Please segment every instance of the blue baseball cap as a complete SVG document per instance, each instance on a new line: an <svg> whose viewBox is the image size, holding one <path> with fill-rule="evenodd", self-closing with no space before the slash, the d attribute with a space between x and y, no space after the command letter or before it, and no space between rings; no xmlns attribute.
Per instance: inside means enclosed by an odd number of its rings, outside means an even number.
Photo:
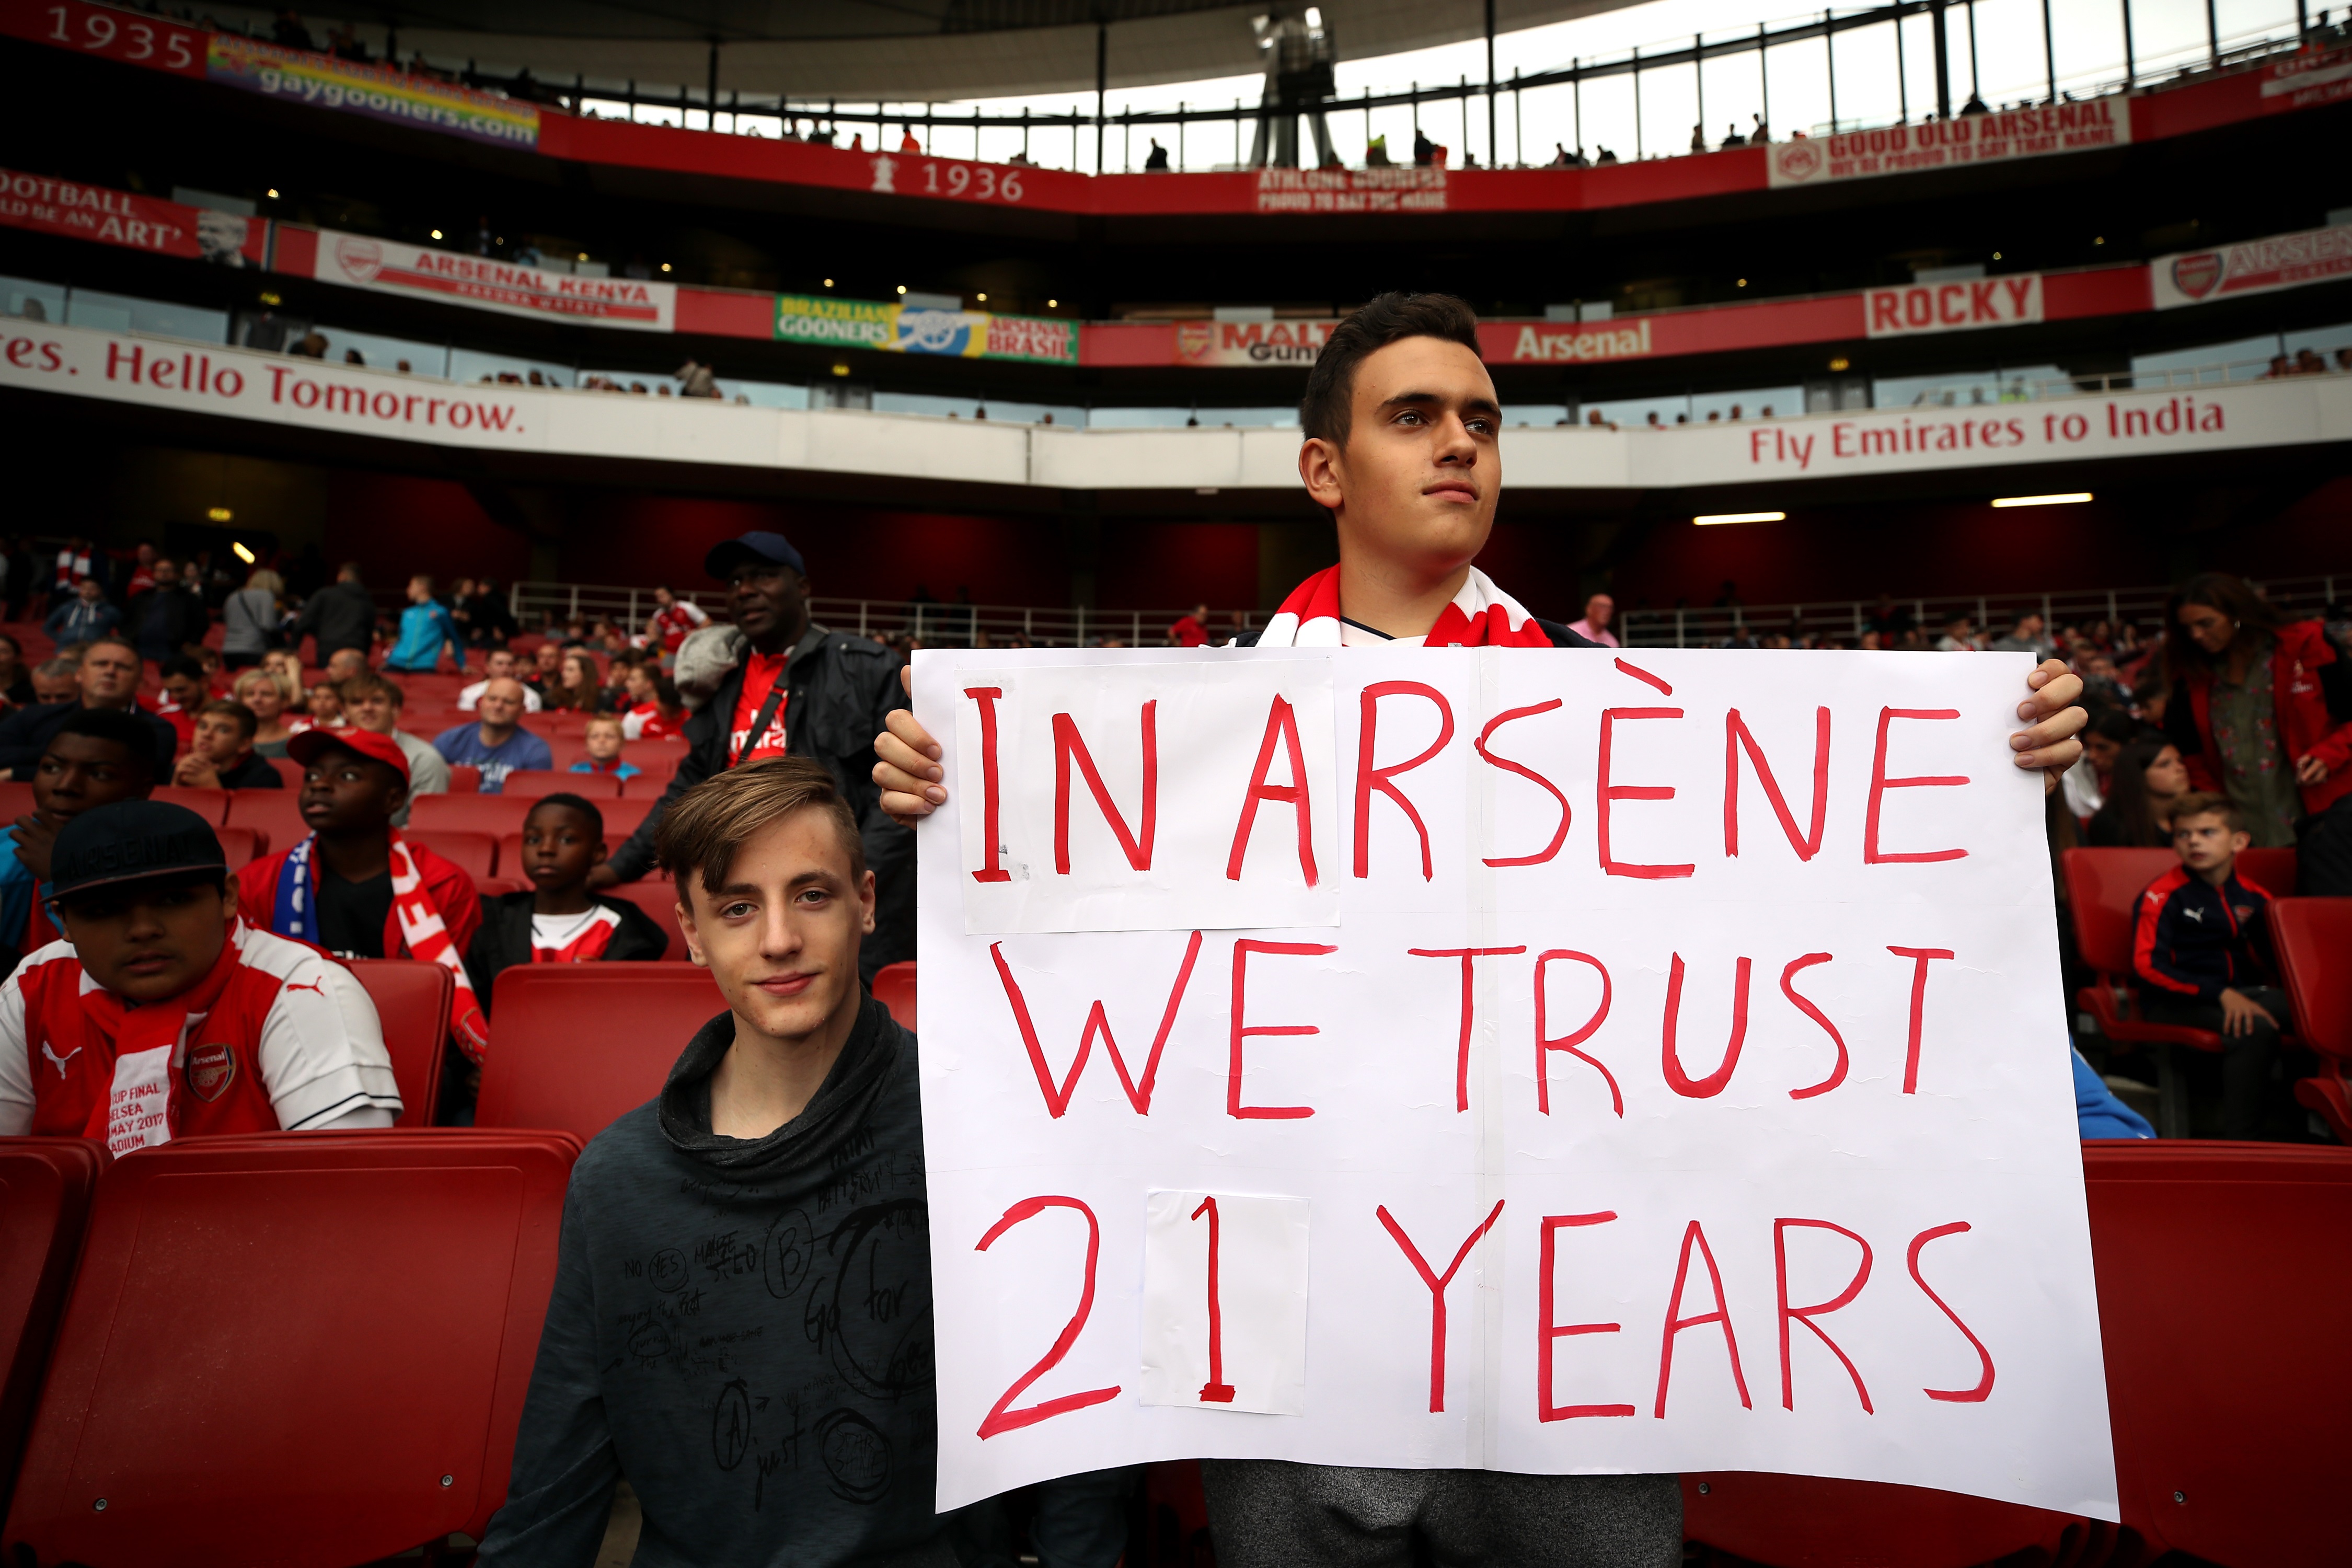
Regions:
<svg viewBox="0 0 2352 1568"><path fill-rule="evenodd" d="M705 567L709 575L721 582L729 581L737 569L747 563L788 567L804 577L806 569L801 553L780 533L755 530L718 544L706 555Z"/></svg>

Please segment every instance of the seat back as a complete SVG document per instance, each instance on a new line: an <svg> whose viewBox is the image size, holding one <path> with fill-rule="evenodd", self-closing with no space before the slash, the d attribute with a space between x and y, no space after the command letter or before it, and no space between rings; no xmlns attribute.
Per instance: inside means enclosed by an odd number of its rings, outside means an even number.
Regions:
<svg viewBox="0 0 2352 1568"><path fill-rule="evenodd" d="M910 1032L917 1032L917 964L912 961L903 961L882 966L875 974L871 988L873 995L889 1010L894 1020Z"/></svg>
<svg viewBox="0 0 2352 1568"><path fill-rule="evenodd" d="M437 831L484 833L496 837L520 831L531 802L523 798L469 793L417 795L412 804L411 828L415 833L427 836Z"/></svg>
<svg viewBox="0 0 2352 1568"><path fill-rule="evenodd" d="M2220 1564L2315 1565L2343 1562L2342 1455L2352 1451L2352 1406L2323 1391L2352 1277L2352 1150L2258 1143L2197 1143L2185 1142L2085 1143L2084 1168L2123 1521L2152 1543L2145 1561L2171 1550Z"/></svg>
<svg viewBox="0 0 2352 1568"><path fill-rule="evenodd" d="M259 789L231 792L227 808L227 826L253 827L266 836L271 849L288 848L310 834L310 828L300 814L299 789Z"/></svg>
<svg viewBox="0 0 2352 1568"><path fill-rule="evenodd" d="M424 1131L184 1139L115 1161L100 1178L79 1268L58 1337L5 1532L5 1551L44 1563L202 1563L268 1560L318 1563L373 1562L461 1531L478 1539L507 1489L515 1432L553 1279L562 1205L577 1144L546 1133Z"/></svg>
<svg viewBox="0 0 2352 1568"><path fill-rule="evenodd" d="M31 782L0 781L0 826L5 826L34 812L37 804Z"/></svg>
<svg viewBox="0 0 2352 1568"><path fill-rule="evenodd" d="M4 1511L83 1235L89 1198L102 1163L100 1145L91 1139L0 1138L0 1510Z"/></svg>
<svg viewBox="0 0 2352 1568"><path fill-rule="evenodd" d="M300 789L307 772L306 766L289 757L274 757L266 759L281 779L284 790L289 793Z"/></svg>
<svg viewBox="0 0 2352 1568"><path fill-rule="evenodd" d="M394 1125L404 1128L420 1128L433 1125L446 1054L450 1004L456 983L450 971L437 963L415 960L352 960L350 966L375 1005L404 1108Z"/></svg>
<svg viewBox="0 0 2352 1568"><path fill-rule="evenodd" d="M2339 1058L2352 1058L2352 898L2283 898L2271 902L2269 917L2273 944L2290 997L2296 1035L2308 1046Z"/></svg>
<svg viewBox="0 0 2352 1568"><path fill-rule="evenodd" d="M451 764L449 771L451 777L448 794L459 795L473 795L479 793L481 776L479 768L469 764Z"/></svg>
<svg viewBox="0 0 2352 1568"><path fill-rule="evenodd" d="M458 831L443 828L419 829L412 827L407 837L457 865L478 881L496 874L499 865L499 840L488 833L475 831Z"/></svg>
<svg viewBox="0 0 2352 1568"><path fill-rule="evenodd" d="M245 825L230 826L224 825L215 829L227 860L228 869L236 871L268 852L268 837L261 829Z"/></svg>
<svg viewBox="0 0 2352 1568"><path fill-rule="evenodd" d="M657 876L652 879L621 883L601 889L605 896L631 903L645 912L664 932L667 941L662 960L686 962L688 952L677 925L676 888L668 878Z"/></svg>
<svg viewBox="0 0 2352 1568"><path fill-rule="evenodd" d="M2251 847L2238 854L2236 869L2242 879L2250 882L2275 899L2293 895L2295 890L2298 861L2295 847Z"/></svg>
<svg viewBox="0 0 2352 1568"><path fill-rule="evenodd" d="M2158 876L2179 861L2168 848L2072 848L2063 852L2063 866L2078 947L2085 963L2108 974L2129 974L2132 971L2133 910L2139 893Z"/></svg>
<svg viewBox="0 0 2352 1568"><path fill-rule="evenodd" d="M162 785L153 790L151 798L156 801L180 805L194 811L207 823L217 826L225 821L232 792L225 789Z"/></svg>
<svg viewBox="0 0 2352 1568"><path fill-rule="evenodd" d="M706 972L688 963L516 965L499 974L492 1001L492 1044L484 1066L476 1124L486 1127L550 1128L568 1131L585 1142L621 1115L654 1098L693 1034L727 1006Z"/></svg>
<svg viewBox="0 0 2352 1568"><path fill-rule="evenodd" d="M502 795L529 800L558 793L575 794L599 803L619 795L618 781L608 775L575 773L557 769L533 769L510 771L501 784Z"/></svg>

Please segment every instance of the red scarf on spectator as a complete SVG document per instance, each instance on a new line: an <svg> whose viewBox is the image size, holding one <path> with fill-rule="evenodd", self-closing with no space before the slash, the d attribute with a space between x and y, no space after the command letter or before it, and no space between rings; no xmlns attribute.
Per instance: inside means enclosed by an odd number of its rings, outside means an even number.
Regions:
<svg viewBox="0 0 2352 1568"><path fill-rule="evenodd" d="M1460 590L1422 641L1426 647L1551 647L1552 643L1527 610L1473 566ZM1339 647L1342 641L1339 595L1339 567L1334 566L1312 575L1291 592L1259 637L1258 647Z"/></svg>

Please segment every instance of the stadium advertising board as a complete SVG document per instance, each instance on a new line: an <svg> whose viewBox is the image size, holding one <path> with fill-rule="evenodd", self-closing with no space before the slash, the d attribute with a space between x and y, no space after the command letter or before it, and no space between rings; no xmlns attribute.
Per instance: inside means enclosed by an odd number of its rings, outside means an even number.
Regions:
<svg viewBox="0 0 2352 1568"><path fill-rule="evenodd" d="M1587 363L1647 357L1653 353L1653 320L1645 315L1619 322L1559 323L1529 321L1481 324L1480 331L1482 356L1494 363Z"/></svg>
<svg viewBox="0 0 2352 1568"><path fill-rule="evenodd" d="M330 230L300 230L281 226L276 269L313 277L319 281L541 319L560 319L589 325L665 332L675 331L677 286L634 279L588 277L396 241ZM307 242L313 248L306 266L300 250Z"/></svg>
<svg viewBox="0 0 2352 1568"><path fill-rule="evenodd" d="M951 310L827 297L781 295L776 298L773 335L779 340L802 343L955 357L1021 360L1066 364L1078 363L1079 325L1058 320L1004 316L984 311Z"/></svg>
<svg viewBox="0 0 2352 1568"><path fill-rule="evenodd" d="M1854 179L2006 162L2120 146L2131 142L2131 113L2126 95L2116 94L2085 101L1988 113L1773 143L1769 147L1769 180L1772 188L1822 184Z"/></svg>
<svg viewBox="0 0 2352 1568"><path fill-rule="evenodd" d="M941 744L955 805L919 834L924 1131L936 1306L940 1509L1074 1471L1196 1456L1557 1473L1772 1470L1934 1487L2112 1520L2118 1514L2079 1142L2064 1034L2040 780L2000 763L2031 656L1906 661L1814 654L1793 682L1784 655L1490 648L920 652L913 707Z"/></svg>
<svg viewBox="0 0 2352 1568"><path fill-rule="evenodd" d="M1292 365L1304 369L1313 363L1337 321L1327 319L1315 320L1246 321L1186 321L1174 324L1176 363L1195 368L1237 368Z"/></svg>
<svg viewBox="0 0 2352 1568"><path fill-rule="evenodd" d="M131 193L15 171L0 170L0 225L163 255L198 259L234 268L261 268L267 259L268 220L176 204Z"/></svg>
<svg viewBox="0 0 2352 1568"><path fill-rule="evenodd" d="M2340 48L2318 53L2302 53L2265 65L2261 71L2260 95L2263 112L2270 113L2301 110L2341 101L2352 97L2352 48Z"/></svg>
<svg viewBox="0 0 2352 1568"><path fill-rule="evenodd" d="M289 49L225 33L209 36L205 74L209 81L268 97L456 135L503 146L532 150L538 143L541 113L534 105L383 66L349 61L329 55Z"/></svg>
<svg viewBox="0 0 2352 1568"><path fill-rule="evenodd" d="M2157 309L2167 309L2345 279L2352 277L2352 224L2260 238L2205 250L2168 255L2151 264L2152 298Z"/></svg>
<svg viewBox="0 0 2352 1568"><path fill-rule="evenodd" d="M1442 167L1408 165L1359 169L1265 169L1257 172L1255 182L1256 210L1262 213L1370 214L1447 210L1447 171Z"/></svg>
<svg viewBox="0 0 2352 1568"><path fill-rule="evenodd" d="M1947 281L1866 290L1864 300L1866 331L1870 338L1918 335L2042 322L2044 319L2042 279L2037 273Z"/></svg>

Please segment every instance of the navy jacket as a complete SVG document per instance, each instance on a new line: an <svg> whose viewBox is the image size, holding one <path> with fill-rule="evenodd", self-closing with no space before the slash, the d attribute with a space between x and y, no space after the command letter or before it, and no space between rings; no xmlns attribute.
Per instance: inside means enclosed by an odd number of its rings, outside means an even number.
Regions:
<svg viewBox="0 0 2352 1568"><path fill-rule="evenodd" d="M2140 894L2135 915L2134 967L2142 981L2174 995L2215 1002L2223 989L2269 984L2273 973L2265 923L2270 895L2234 874L2219 889L2178 865L2157 879Z"/></svg>

